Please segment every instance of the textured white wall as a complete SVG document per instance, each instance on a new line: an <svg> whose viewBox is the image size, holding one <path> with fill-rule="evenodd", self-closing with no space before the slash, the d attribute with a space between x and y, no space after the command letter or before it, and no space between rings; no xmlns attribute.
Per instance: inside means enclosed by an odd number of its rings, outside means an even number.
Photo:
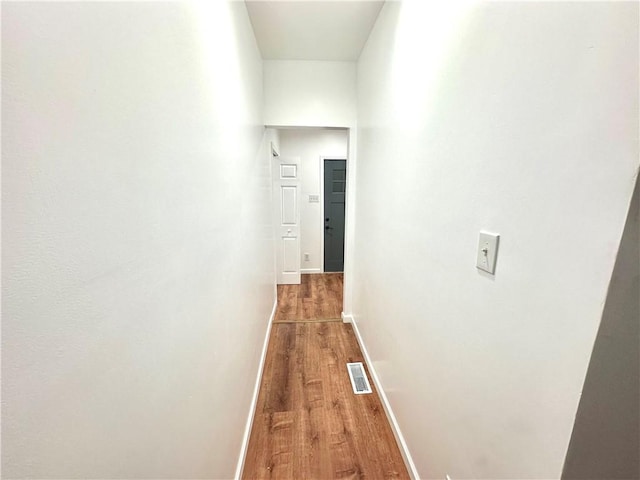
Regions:
<svg viewBox="0 0 640 480"><path fill-rule="evenodd" d="M358 160L354 315L419 471L426 478L559 478L638 167L638 3L579 2L483 3L467 12L459 2L386 2L358 65ZM482 274L474 268L479 230L484 229L502 234L495 278Z"/></svg>
<svg viewBox="0 0 640 480"><path fill-rule="evenodd" d="M212 2L197 8L178 3L47 3L22 2L2 5L2 118L2 226L3 230L2 309L2 464L5 478L231 478L234 472L274 294L269 165L263 134L261 61L243 2Z"/></svg>
<svg viewBox="0 0 640 480"><path fill-rule="evenodd" d="M301 269L308 272L323 272L323 259L322 246L323 226L322 213L323 181L320 177L321 157L329 157L346 159L348 145L347 130L327 129L297 129L293 130L280 130L281 154L285 156L299 156L301 160L301 190L302 194L301 215ZM320 203L310 203L308 198L310 194L320 195ZM309 261L304 261L304 253L309 253Z"/></svg>

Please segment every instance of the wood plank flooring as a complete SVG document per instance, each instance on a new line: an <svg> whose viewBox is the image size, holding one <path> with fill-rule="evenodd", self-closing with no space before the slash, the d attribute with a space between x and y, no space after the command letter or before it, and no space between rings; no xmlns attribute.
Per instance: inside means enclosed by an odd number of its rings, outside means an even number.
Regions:
<svg viewBox="0 0 640 480"><path fill-rule="evenodd" d="M327 273L325 274L309 274L301 275L301 285L278 285L278 304L273 323L319 320L334 320L341 319L341 315L343 303L343 273Z"/></svg>
<svg viewBox="0 0 640 480"><path fill-rule="evenodd" d="M339 322L301 322L273 324L243 475L244 479L380 479L409 477L374 385L374 393L365 395L353 394L346 367L347 362L364 361L350 324Z"/></svg>

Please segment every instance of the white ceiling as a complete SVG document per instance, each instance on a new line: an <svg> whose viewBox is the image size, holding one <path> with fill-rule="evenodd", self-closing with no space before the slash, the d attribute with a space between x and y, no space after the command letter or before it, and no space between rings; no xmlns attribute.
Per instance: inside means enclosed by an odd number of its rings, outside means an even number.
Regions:
<svg viewBox="0 0 640 480"><path fill-rule="evenodd" d="M385 0L300 0L296 1L282 0L245 0L253 29L264 60L333 60L352 61L357 60Z"/></svg>

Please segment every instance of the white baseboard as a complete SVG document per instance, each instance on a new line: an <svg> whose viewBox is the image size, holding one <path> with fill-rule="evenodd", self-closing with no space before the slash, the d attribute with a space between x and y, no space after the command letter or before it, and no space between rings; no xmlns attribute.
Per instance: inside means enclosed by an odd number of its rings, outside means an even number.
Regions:
<svg viewBox="0 0 640 480"><path fill-rule="evenodd" d="M307 269L301 269L300 272L302 274L316 274L323 273L322 269L318 268L311 268Z"/></svg>
<svg viewBox="0 0 640 480"><path fill-rule="evenodd" d="M384 409L400 451L410 476L414 480L419 480L420 478L407 445L401 432L400 428L381 384L378 376L358 329L357 324L354 320L353 315L348 315L343 312L342 316L344 323L351 323L358 343L363 355L370 374L372 378L381 400Z"/></svg>
<svg viewBox="0 0 640 480"><path fill-rule="evenodd" d="M345 314L345 312L341 312L341 318L344 323L354 323L353 320L353 316L350 314Z"/></svg>
<svg viewBox="0 0 640 480"><path fill-rule="evenodd" d="M241 446L241 450L236 469L234 480L240 480L242 477L243 469L246 456L257 403L262 377L271 330L277 306L277 294L276 296L271 314L269 319L260 361L252 399L250 407L249 416L245 428L245 430Z"/></svg>

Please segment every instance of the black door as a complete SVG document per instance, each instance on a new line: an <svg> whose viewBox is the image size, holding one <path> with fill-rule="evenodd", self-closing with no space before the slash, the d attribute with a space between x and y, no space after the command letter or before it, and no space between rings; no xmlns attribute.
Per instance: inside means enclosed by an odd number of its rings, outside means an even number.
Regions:
<svg viewBox="0 0 640 480"><path fill-rule="evenodd" d="M324 272L342 272L344 263L345 204L346 178L346 160L324 160L324 212L325 216L324 245Z"/></svg>

